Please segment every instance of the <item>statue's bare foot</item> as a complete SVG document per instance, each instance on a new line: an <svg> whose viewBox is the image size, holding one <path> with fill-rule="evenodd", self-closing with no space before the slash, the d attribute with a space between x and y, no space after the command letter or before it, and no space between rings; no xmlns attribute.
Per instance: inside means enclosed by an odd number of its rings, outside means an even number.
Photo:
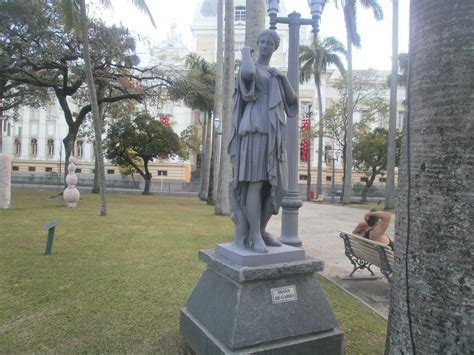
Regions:
<svg viewBox="0 0 474 355"><path fill-rule="evenodd" d="M267 232L262 233L263 242L268 246L277 247L279 247L283 244L281 242L277 240L274 236Z"/></svg>
<svg viewBox="0 0 474 355"><path fill-rule="evenodd" d="M242 238L236 238L234 239L234 243L237 247L241 249L245 249L248 248L247 245L245 236L240 237Z"/></svg>
<svg viewBox="0 0 474 355"><path fill-rule="evenodd" d="M260 235L259 235L253 239L253 250L259 253L268 253L268 249Z"/></svg>

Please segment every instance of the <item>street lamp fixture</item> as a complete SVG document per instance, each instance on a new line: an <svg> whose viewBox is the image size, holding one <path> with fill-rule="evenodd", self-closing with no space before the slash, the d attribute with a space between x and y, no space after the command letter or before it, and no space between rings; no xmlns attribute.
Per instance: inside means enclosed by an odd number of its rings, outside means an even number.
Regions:
<svg viewBox="0 0 474 355"><path fill-rule="evenodd" d="M307 0L308 4L310 8L313 21L313 33L315 37L316 37L319 30L319 23L321 18L322 12L327 1L328 0Z"/></svg>
<svg viewBox="0 0 474 355"><path fill-rule="evenodd" d="M280 241L291 246L301 246L302 243L298 236L298 211L303 203L300 198L298 187L298 136L299 130L298 113L296 112L294 117L288 117L287 129L288 145L287 151L288 159L288 190L282 202L282 232ZM300 14L296 12L292 12L286 17L277 17L279 9L279 0L267 0L267 10L270 20L270 29L276 30L276 23L287 24L289 28L288 72L288 79L299 98L299 34L301 25L311 25L313 29L313 33L316 39L319 26L319 22L324 5L327 0L309 0L308 4L311 10L312 18L308 19L301 18Z"/></svg>
<svg viewBox="0 0 474 355"><path fill-rule="evenodd" d="M221 124L222 121L220 117L214 117L214 128L217 133L219 133Z"/></svg>

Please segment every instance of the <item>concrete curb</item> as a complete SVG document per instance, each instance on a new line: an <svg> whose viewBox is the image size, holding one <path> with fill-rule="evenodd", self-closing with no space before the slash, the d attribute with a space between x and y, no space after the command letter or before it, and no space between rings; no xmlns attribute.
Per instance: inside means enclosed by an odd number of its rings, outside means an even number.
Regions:
<svg viewBox="0 0 474 355"><path fill-rule="evenodd" d="M381 313L369 304L353 293L343 287L330 278L320 273L319 274L319 275L348 294L357 300L370 309L376 314L383 319L383 320L388 321L388 319L385 315Z"/></svg>

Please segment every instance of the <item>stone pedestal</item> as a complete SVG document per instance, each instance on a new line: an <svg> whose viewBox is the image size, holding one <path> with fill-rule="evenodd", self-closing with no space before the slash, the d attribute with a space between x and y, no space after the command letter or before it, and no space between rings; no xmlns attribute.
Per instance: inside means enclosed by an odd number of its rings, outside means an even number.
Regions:
<svg viewBox="0 0 474 355"><path fill-rule="evenodd" d="M188 343L197 354L313 354L341 354L343 334L337 327L335 318L314 276L314 272L323 270L323 261L305 256L302 249L287 246L284 251L280 248L270 248L271 252L288 254L285 257L300 259L284 262L253 266L237 265L235 259L228 255L230 247L221 244L215 251L210 250L200 251L199 258L207 263L207 267L191 294L185 308L181 310L180 331ZM238 250L230 250L238 254Z"/></svg>

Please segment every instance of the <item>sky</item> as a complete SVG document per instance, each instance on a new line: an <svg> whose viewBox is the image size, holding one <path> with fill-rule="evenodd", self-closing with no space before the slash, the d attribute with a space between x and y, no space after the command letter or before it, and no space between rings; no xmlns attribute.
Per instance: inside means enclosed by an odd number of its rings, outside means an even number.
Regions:
<svg viewBox="0 0 474 355"><path fill-rule="evenodd" d="M93 16L100 17L108 23L117 23L127 27L145 41L157 43L165 39L173 20L177 25L177 31L188 48L192 51L192 35L190 29L197 6L199 0L146 0L158 28L153 27L147 16L135 9L131 4L131 0L112 0L113 10L106 10L94 11ZM366 69L391 70L392 1L379 0L384 12L384 21L374 21L372 12L359 6L358 11L358 27L362 45L360 49L354 48L353 53L353 69ZM331 0L323 11L320 29L320 35L324 37L333 36L346 45L346 38L342 9L336 9ZM399 52L408 52L409 16L409 0L399 0ZM289 13L293 11L299 12L305 18L311 17L307 0L285 0L286 8Z"/></svg>

